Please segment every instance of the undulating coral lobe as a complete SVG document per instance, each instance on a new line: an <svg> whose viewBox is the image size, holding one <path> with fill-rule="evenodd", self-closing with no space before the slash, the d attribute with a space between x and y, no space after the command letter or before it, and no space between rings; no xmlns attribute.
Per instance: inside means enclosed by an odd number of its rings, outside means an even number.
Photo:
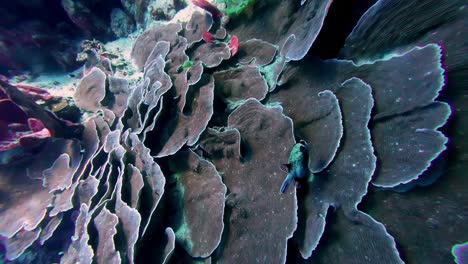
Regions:
<svg viewBox="0 0 468 264"><path fill-rule="evenodd" d="M195 9L189 20L157 24L147 29L136 38L131 49L132 62L141 73L141 78L133 82L118 74L120 69L92 45L88 47L88 58L99 58L93 63L88 63L74 93L73 102L82 112L81 125L53 113L45 102L53 99L45 91L0 81L0 240L6 260L21 263L153 263L285 263L301 256L304 262L312 261L325 230L339 230L331 245L321 251L321 263L404 263L395 241L384 225L358 208L371 185L390 189L417 180L446 147L447 137L439 131L451 114L450 106L437 98L445 83L444 76L460 62L454 58L445 69L441 63L445 54L441 44L449 29L444 26L439 30L441 41L432 36L379 45L372 37L380 29L378 16L410 9L407 1L378 1L363 17L347 40L340 59L327 60L304 58L319 34L332 1L223 1L224 9L202 0L189 5ZM145 12L151 1L121 1L124 11L112 11L113 18L129 25L120 34L124 35L135 26L143 27L152 19ZM73 22L83 27L97 18L77 9L83 2L69 0L61 2ZM280 166L289 162L292 167L300 188L280 188L287 174ZM301 161L290 158L294 145L301 147ZM93 30L109 30L97 21ZM326 222L334 214L335 222Z"/></svg>
<svg viewBox="0 0 468 264"><path fill-rule="evenodd" d="M468 251L467 247L468 243L464 243L462 244L457 244L452 247L452 254L456 263L465 263L467 259L468 255Z"/></svg>

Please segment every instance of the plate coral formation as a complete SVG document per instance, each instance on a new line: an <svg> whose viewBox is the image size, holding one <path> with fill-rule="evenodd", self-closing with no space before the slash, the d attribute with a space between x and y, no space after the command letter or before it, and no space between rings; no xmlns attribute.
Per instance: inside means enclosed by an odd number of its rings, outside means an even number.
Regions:
<svg viewBox="0 0 468 264"><path fill-rule="evenodd" d="M104 56L93 46L89 46L85 71L74 92L72 105L81 112L81 120L71 120L43 106L57 104L46 90L0 81L0 236L5 259L14 263L138 263L142 262L161 263L283 263L295 261L287 254L296 252L307 262L316 250L326 229L337 228L341 230L332 246L322 251L324 263L403 263L394 239L382 224L358 208L370 185L390 189L417 181L446 147L448 139L440 130L451 114L450 105L437 99L450 74L455 74L466 60L456 56L460 45L449 41L454 30L466 31L459 19L467 12L454 1L439 1L439 15L412 28L414 34L396 39L379 37L382 33L393 37L395 28L382 26L396 14L403 17L409 12L427 9L419 1L379 0L365 13L347 39L338 59L305 58L318 36L332 4L332 0L280 1L219 1L220 8L206 1L198 0L188 6L195 10L188 19L148 26L134 41L131 51L132 63L142 77L132 82L118 71L110 55ZM287 162L291 149L300 139L308 143L308 167L314 180L299 181L300 189L291 185L284 194L279 191L286 174L280 167ZM131 10L137 24L143 25L149 17L142 10L123 1L126 9ZM435 22L444 12L453 12L449 22ZM65 1L71 17L74 1ZM420 16L425 18L434 15L423 12ZM326 222L334 214L334 223Z"/></svg>

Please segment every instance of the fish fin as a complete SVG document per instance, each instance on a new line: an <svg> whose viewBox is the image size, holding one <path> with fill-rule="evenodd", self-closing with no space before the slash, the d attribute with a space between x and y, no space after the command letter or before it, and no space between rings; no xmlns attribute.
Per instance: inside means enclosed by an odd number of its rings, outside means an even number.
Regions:
<svg viewBox="0 0 468 264"><path fill-rule="evenodd" d="M302 186L300 182L296 181L296 188L301 188L301 186Z"/></svg>
<svg viewBox="0 0 468 264"><path fill-rule="evenodd" d="M288 187L291 183L293 179L293 178L288 175L285 180L284 180L280 189L281 194L282 193L285 193Z"/></svg>
<svg viewBox="0 0 468 264"><path fill-rule="evenodd" d="M289 172L291 168L291 164L287 163L289 164L281 164L280 168L285 172Z"/></svg>

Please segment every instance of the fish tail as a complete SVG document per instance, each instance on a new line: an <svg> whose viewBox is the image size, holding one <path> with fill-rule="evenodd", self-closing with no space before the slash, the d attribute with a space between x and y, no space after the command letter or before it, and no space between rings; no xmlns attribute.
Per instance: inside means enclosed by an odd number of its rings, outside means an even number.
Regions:
<svg viewBox="0 0 468 264"><path fill-rule="evenodd" d="M285 193L288 187L291 183L293 179L293 178L288 176L283 182L281 187L280 190L281 193Z"/></svg>

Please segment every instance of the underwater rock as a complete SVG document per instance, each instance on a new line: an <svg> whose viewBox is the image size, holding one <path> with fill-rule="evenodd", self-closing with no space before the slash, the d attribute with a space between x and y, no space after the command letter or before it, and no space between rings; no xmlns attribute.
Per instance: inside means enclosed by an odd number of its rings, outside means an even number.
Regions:
<svg viewBox="0 0 468 264"><path fill-rule="evenodd" d="M127 36L133 32L135 28L135 24L131 17L129 16L123 11L119 8L113 8L111 14L111 28L113 33L118 37L123 37Z"/></svg>
<svg viewBox="0 0 468 264"><path fill-rule="evenodd" d="M0 123L2 131L0 135L0 154L1 160L0 164L5 165L21 159L22 155L32 154L33 152L38 150L41 146L51 138L51 132L45 127L40 120L33 118L28 118L27 114L17 105L9 99L0 99L0 110L2 114L0 117Z"/></svg>
<svg viewBox="0 0 468 264"><path fill-rule="evenodd" d="M176 11L183 7L184 1L164 0L157 1L141 0L120 0L121 3L124 9L124 12L131 15L131 19L136 22L137 29L146 29L155 21L166 21L171 19L175 15Z"/></svg>
<svg viewBox="0 0 468 264"><path fill-rule="evenodd" d="M52 137L77 138L81 138L82 129L82 125L72 123L66 120L61 119L51 112L45 109L36 103L33 98L24 93L17 87L2 80L0 80L0 97L2 100L6 99L12 102L20 108L22 112L25 112L28 117L36 119L42 123L44 127L48 129ZM14 111L14 113L19 114L18 110L13 110L14 106L9 103L8 104L9 111ZM34 121L35 125L40 123Z"/></svg>
<svg viewBox="0 0 468 264"><path fill-rule="evenodd" d="M6 15L2 15L2 22L0 28L0 73L7 75L18 75L18 73L30 73L33 77L50 70L70 71L79 65L75 60L75 55L78 51L77 38L80 37L81 32L74 27L68 18L64 19L59 15L49 13L56 11L60 12L61 7L54 6L46 8L34 9L29 6L32 2L22 5L16 2L12 2L13 8L6 5L0 6L0 13L6 12L13 19L4 19Z"/></svg>
<svg viewBox="0 0 468 264"><path fill-rule="evenodd" d="M70 19L78 28L82 30L86 33L90 35L105 35L109 33L109 28L106 24L106 22L102 20L102 18L97 15L95 15L87 5L89 5L88 1L78 0L61 0L61 4L66 13Z"/></svg>
<svg viewBox="0 0 468 264"><path fill-rule="evenodd" d="M137 1L133 0L122 0L120 1L125 11L133 16L133 18L140 27L145 23L145 11L148 6L148 0L141 0Z"/></svg>

